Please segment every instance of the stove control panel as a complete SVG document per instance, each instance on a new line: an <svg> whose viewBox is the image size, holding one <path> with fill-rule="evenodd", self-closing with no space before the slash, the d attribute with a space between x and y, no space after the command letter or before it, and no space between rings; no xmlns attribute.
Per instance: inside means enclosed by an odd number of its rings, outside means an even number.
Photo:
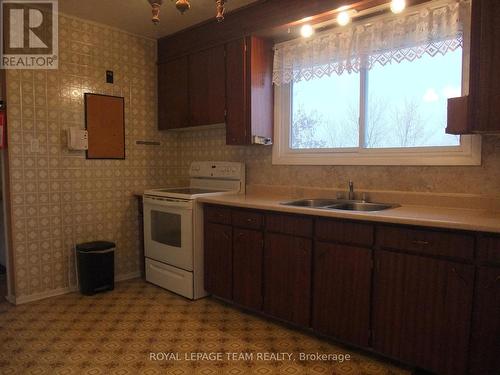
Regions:
<svg viewBox="0 0 500 375"><path fill-rule="evenodd" d="M230 179L239 180L243 178L245 173L244 168L244 164L237 162L207 162L203 161L201 162L197 161L191 163L189 174L191 177L206 178L213 178Z"/></svg>

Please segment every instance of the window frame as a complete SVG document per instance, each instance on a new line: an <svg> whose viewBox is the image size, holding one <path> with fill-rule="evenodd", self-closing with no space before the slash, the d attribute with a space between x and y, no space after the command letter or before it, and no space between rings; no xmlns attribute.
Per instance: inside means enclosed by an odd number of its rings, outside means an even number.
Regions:
<svg viewBox="0 0 500 375"><path fill-rule="evenodd" d="M292 84L286 84L275 87L274 131L275 143L273 147L272 158L272 164L283 165L397 165L436 166L481 165L481 137L477 135L460 135L460 146L438 146L387 148L364 148L366 124L364 120L366 105L366 97L367 69L360 69L360 80L361 84L360 97L360 113L359 146L354 148L337 148L291 149L292 89ZM462 75L462 95L468 91L469 71L469 39L464 36Z"/></svg>

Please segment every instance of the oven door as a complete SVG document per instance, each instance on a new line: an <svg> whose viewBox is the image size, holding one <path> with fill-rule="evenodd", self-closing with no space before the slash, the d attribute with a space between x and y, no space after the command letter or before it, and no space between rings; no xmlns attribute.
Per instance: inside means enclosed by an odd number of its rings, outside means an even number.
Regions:
<svg viewBox="0 0 500 375"><path fill-rule="evenodd" d="M144 233L145 257L161 262L189 271L193 271L193 210L192 201L183 199L154 197L144 196Z"/></svg>

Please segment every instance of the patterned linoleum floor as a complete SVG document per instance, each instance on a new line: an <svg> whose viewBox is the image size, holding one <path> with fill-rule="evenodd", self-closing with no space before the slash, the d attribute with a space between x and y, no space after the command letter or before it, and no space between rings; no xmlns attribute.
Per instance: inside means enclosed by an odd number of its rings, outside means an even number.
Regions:
<svg viewBox="0 0 500 375"><path fill-rule="evenodd" d="M114 291L86 298L75 293L18 306L0 309L0 374L121 374L170 374L174 375L193 374L209 375L214 374L289 374L410 374L405 371L354 352L350 353L341 347L240 311L209 298L192 302L137 279L116 284ZM344 362L300 361L298 356L302 353L350 354L352 359ZM184 356L199 353L224 353L221 361L202 360L198 361L187 361ZM292 360L265 360L256 356L275 352L292 354ZM150 360L150 353L173 353L181 359L170 358L158 361ZM248 353L254 360L227 360L226 353Z"/></svg>

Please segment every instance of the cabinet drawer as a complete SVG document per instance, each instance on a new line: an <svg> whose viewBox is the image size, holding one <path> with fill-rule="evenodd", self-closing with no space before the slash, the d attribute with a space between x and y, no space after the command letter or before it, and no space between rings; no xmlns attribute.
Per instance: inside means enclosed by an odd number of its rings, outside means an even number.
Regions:
<svg viewBox="0 0 500 375"><path fill-rule="evenodd" d="M261 229L263 221L263 215L259 212L243 210L232 210L232 220L233 226L238 227L253 229Z"/></svg>
<svg viewBox="0 0 500 375"><path fill-rule="evenodd" d="M228 207L214 206L205 206L204 212L205 218L208 222L218 223L223 224L231 224L231 211Z"/></svg>
<svg viewBox="0 0 500 375"><path fill-rule="evenodd" d="M270 214L266 214L266 229L267 231L306 237L312 237L313 229L313 222L312 218L305 217L301 216L292 215Z"/></svg>
<svg viewBox="0 0 500 375"><path fill-rule="evenodd" d="M500 264L500 237L484 235L480 237L478 247L478 260L498 264Z"/></svg>
<svg viewBox="0 0 500 375"><path fill-rule="evenodd" d="M324 241L329 241L341 243L365 246L372 246L374 239L374 226L370 224L336 220L324 219L318 219L316 222L315 235L317 239Z"/></svg>
<svg viewBox="0 0 500 375"><path fill-rule="evenodd" d="M404 250L421 254L444 256L463 259L472 260L474 253L474 239L472 235L460 233L455 233L419 228L409 228L389 226L380 226L377 230L377 244L380 248Z"/></svg>

